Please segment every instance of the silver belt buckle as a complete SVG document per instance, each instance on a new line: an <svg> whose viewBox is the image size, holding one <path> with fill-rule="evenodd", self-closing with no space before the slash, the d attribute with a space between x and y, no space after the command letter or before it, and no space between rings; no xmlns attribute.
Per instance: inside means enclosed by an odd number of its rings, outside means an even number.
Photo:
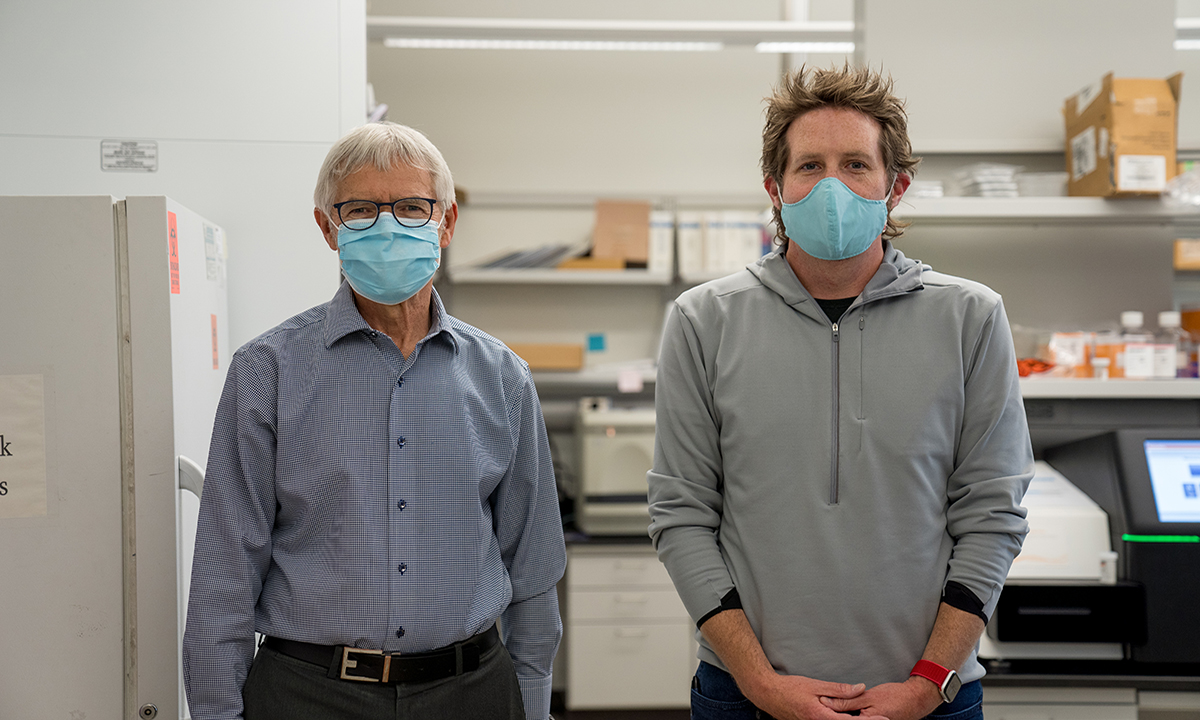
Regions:
<svg viewBox="0 0 1200 720"><path fill-rule="evenodd" d="M389 679L392 654L385 655L381 650L363 649L344 647L340 673L340 678L344 680L377 683L386 683ZM370 655L383 656L384 663L381 678L376 678L359 675L349 674L348 671L358 667L358 661L352 658L352 655Z"/></svg>

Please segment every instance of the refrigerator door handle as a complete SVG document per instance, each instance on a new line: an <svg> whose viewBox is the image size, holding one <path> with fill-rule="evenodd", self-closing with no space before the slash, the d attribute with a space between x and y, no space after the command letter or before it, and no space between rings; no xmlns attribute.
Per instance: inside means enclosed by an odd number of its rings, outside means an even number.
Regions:
<svg viewBox="0 0 1200 720"><path fill-rule="evenodd" d="M178 468L179 488L185 490L192 492L198 499L201 495L204 482L204 470L193 461L182 455L178 455Z"/></svg>

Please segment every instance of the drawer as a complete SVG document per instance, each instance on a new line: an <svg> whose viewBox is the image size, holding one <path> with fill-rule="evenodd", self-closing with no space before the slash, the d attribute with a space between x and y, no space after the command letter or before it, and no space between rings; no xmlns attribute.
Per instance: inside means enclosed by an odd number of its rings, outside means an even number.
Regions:
<svg viewBox="0 0 1200 720"><path fill-rule="evenodd" d="M697 664L691 622L665 624L622 625L618 624L594 625L574 625L569 629L566 704L568 709L685 708L690 705L690 683Z"/></svg>
<svg viewBox="0 0 1200 720"><path fill-rule="evenodd" d="M627 619L668 620L681 620L690 622L686 609L674 589L666 590L645 590L632 588L624 590L573 590L568 597L568 610L571 622L593 620Z"/></svg>
<svg viewBox="0 0 1200 720"><path fill-rule="evenodd" d="M984 702L983 709L987 720L1138 720L1138 708L1134 705L1109 705L1083 704L1077 705L1069 704L1059 705L1055 704L1035 705L1000 704Z"/></svg>
<svg viewBox="0 0 1200 720"><path fill-rule="evenodd" d="M567 564L568 589L588 587L647 586L673 587L667 571L654 554L648 553L620 553L606 554L572 553Z"/></svg>

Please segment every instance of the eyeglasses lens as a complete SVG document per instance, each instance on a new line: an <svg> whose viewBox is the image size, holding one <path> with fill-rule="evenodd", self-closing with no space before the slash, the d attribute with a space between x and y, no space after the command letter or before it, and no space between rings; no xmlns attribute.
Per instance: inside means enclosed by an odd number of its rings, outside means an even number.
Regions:
<svg viewBox="0 0 1200 720"><path fill-rule="evenodd" d="M376 220L378 213L378 207L375 203L366 201L358 201L344 204L339 209L340 219L345 226L354 230L361 230L370 227Z"/></svg>
<svg viewBox="0 0 1200 720"><path fill-rule="evenodd" d="M391 204L390 208L395 219L402 225L409 227L419 227L427 223L432 216L433 203L423 198L406 198ZM345 226L353 230L363 230L369 228L376 222L380 208L376 203L369 201L353 201L343 204L339 209L340 219Z"/></svg>
<svg viewBox="0 0 1200 720"><path fill-rule="evenodd" d="M433 205L427 200L420 198L409 198L396 201L392 208L394 216L403 225L409 227L418 227L425 224L432 216Z"/></svg>

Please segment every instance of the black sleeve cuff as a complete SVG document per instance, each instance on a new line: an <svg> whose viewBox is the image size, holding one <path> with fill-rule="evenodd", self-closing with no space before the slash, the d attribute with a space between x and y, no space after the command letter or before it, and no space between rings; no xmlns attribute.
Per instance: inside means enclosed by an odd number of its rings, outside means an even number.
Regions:
<svg viewBox="0 0 1200 720"><path fill-rule="evenodd" d="M742 609L742 604L736 587L728 592L721 600L720 606L711 611L698 620L696 624L698 629L708 620L712 617L721 612L732 609Z"/></svg>
<svg viewBox="0 0 1200 720"><path fill-rule="evenodd" d="M989 621L984 611L984 605L972 591L960 583L953 581L947 581L941 601L955 608L972 614L982 619L985 624Z"/></svg>

